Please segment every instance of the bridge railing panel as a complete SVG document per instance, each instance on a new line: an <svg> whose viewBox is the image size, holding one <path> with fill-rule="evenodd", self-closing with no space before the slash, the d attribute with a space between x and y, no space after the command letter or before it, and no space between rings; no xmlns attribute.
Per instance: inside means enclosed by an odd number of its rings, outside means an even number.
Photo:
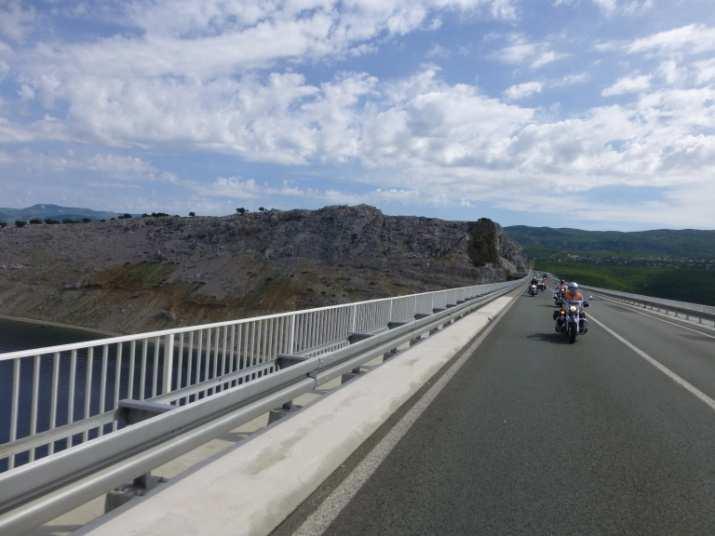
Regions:
<svg viewBox="0 0 715 536"><path fill-rule="evenodd" d="M595 293L649 309L676 316L682 317L686 319L694 319L701 323L707 323L712 324L715 328L715 307L707 305L661 298L601 288L597 287L585 286L584 288Z"/></svg>
<svg viewBox="0 0 715 536"><path fill-rule="evenodd" d="M125 426L119 404L124 400L148 401L177 406L184 405L278 371L277 360L282 354L308 358L338 350L348 345L353 334L372 335L469 299L502 289L511 283L481 285L353 303L196 326L159 331L10 353L0 354L0 473L115 431Z"/></svg>

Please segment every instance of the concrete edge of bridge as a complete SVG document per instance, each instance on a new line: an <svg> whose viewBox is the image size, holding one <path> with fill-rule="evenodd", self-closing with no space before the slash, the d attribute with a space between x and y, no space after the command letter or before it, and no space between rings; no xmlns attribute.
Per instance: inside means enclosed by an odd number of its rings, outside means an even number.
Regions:
<svg viewBox="0 0 715 536"><path fill-rule="evenodd" d="M80 532L95 534L139 534L166 535L179 533L200 534L269 534L289 516L381 429L414 400L465 352L473 352L481 335L514 300L514 292L484 306L377 368L300 411L279 425L268 428L261 434L194 471L96 521Z"/></svg>

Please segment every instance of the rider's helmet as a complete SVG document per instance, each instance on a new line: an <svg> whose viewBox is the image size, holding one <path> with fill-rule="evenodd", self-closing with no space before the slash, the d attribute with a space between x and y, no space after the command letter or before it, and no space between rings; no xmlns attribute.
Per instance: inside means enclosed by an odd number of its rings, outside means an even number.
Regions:
<svg viewBox="0 0 715 536"><path fill-rule="evenodd" d="M568 287L569 291L573 292L577 291L579 287L578 283L574 282L570 282L568 285Z"/></svg>
<svg viewBox="0 0 715 536"><path fill-rule="evenodd" d="M561 279L560 282L561 285L565 284L565 280Z"/></svg>

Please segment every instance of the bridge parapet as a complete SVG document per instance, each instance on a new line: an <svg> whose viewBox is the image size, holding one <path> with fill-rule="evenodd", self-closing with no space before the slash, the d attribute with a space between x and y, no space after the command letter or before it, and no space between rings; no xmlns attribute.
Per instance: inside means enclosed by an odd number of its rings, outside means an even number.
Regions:
<svg viewBox="0 0 715 536"><path fill-rule="evenodd" d="M0 354L0 362L11 374L10 400L6 431L0 430L0 463L5 463L0 478L0 527L4 517L11 527L44 519L116 486L122 480L142 473L220 433L223 428L235 426L316 387L322 381L340 376L418 336L453 321L482 304L522 284L522 280L438 291L126 336L25 351ZM84 490L75 490L41 513L21 508L24 521L15 526L15 510L61 486L152 448L156 451L154 458L135 463L105 480L92 480ZM169 405L172 409L137 423L124 419L126 402L133 400ZM198 426L203 432L189 435L183 443L168 445L166 440ZM281 369L280 358L287 355L305 358ZM370 337L350 341L355 333L373 333Z"/></svg>
<svg viewBox="0 0 715 536"><path fill-rule="evenodd" d="M584 288L597 294L614 299L649 310L684 318L687 320L695 319L700 323L712 324L715 328L715 307L706 305L654 297L596 287L584 286Z"/></svg>

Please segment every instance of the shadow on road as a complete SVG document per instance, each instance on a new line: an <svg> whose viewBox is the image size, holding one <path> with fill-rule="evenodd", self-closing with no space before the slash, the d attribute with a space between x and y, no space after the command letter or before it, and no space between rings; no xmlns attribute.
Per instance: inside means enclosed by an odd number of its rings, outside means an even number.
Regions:
<svg viewBox="0 0 715 536"><path fill-rule="evenodd" d="M535 333L527 336L528 339L537 340L548 342L555 344L568 344L568 340L560 333L552 332L554 333Z"/></svg>

